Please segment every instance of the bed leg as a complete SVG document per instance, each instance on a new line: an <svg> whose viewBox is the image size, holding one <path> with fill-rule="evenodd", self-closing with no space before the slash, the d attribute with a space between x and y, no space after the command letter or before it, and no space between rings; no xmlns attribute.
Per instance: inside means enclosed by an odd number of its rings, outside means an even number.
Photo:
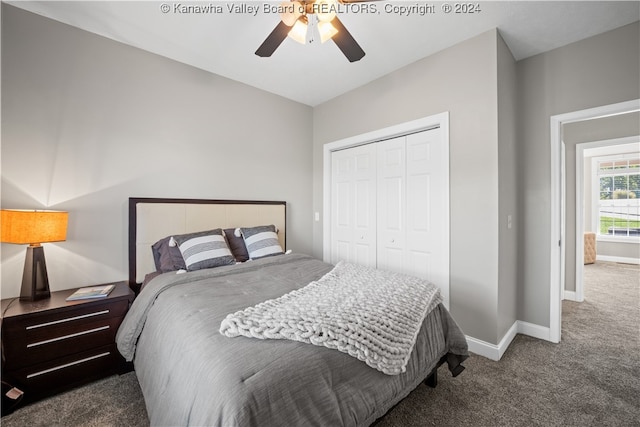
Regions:
<svg viewBox="0 0 640 427"><path fill-rule="evenodd" d="M437 385L437 369L436 369L426 378L425 383L426 385L432 388L435 388Z"/></svg>

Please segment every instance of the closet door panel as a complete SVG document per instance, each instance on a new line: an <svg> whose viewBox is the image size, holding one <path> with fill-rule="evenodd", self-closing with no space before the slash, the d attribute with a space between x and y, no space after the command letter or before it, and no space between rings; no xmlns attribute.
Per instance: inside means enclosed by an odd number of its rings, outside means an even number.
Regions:
<svg viewBox="0 0 640 427"><path fill-rule="evenodd" d="M431 253L413 250L415 251L407 251L406 262L405 260L406 268L405 273L417 277L425 279L432 283L436 282L433 280L434 274L433 258Z"/></svg>
<svg viewBox="0 0 640 427"><path fill-rule="evenodd" d="M431 246L429 242L432 225L430 218L430 196L431 178L428 174L422 175L407 175L407 193L411 195L407 197L407 232L406 241L407 273L425 279L432 280L431 273Z"/></svg>
<svg viewBox="0 0 640 427"><path fill-rule="evenodd" d="M336 199L335 208L335 222L333 244L334 247L335 259L349 259L350 243L352 239L351 220L351 207L349 202L351 199L351 189L348 181L344 182L339 182L334 186Z"/></svg>
<svg viewBox="0 0 640 427"><path fill-rule="evenodd" d="M407 136L407 164L406 168L407 190L407 240L406 244L408 273L424 278L436 284L441 278L442 265L438 265L443 259L440 255L442 233L445 233L442 211L443 195L448 189L444 188L440 151L441 147L439 129L435 129Z"/></svg>
<svg viewBox="0 0 640 427"><path fill-rule="evenodd" d="M378 167L377 171L378 183L378 207L377 230L378 235L377 250L377 266L381 269L399 272L405 271L405 220L406 192L405 165L406 161L405 136L378 143Z"/></svg>
<svg viewBox="0 0 640 427"><path fill-rule="evenodd" d="M366 175L376 171L374 168L366 171L361 171L358 179L355 183L355 194L351 202L354 204L354 223L353 250L350 260L358 264L376 267L376 245L375 222L376 215L375 208L375 202L376 198L375 189L375 178Z"/></svg>
<svg viewBox="0 0 640 427"><path fill-rule="evenodd" d="M351 205L349 201L351 200L351 177L354 163L354 159L343 152L337 152L332 155L332 222L332 229L331 250L332 254L331 261L333 263L340 259L349 259L349 255L352 237Z"/></svg>
<svg viewBox="0 0 640 427"><path fill-rule="evenodd" d="M374 145L363 146L332 153L332 201L331 262L335 264L341 260L376 267L376 236L375 232L376 214L375 210L376 196L376 149Z"/></svg>
<svg viewBox="0 0 640 427"><path fill-rule="evenodd" d="M336 263L340 260L350 260L350 249L351 245L349 241L341 240L343 241L336 241L334 247L335 249L332 254L332 263ZM337 261L333 261L334 258Z"/></svg>
<svg viewBox="0 0 640 427"><path fill-rule="evenodd" d="M374 267L376 266L376 170L377 163L376 158L377 150L374 143L356 148L355 159L355 195L352 199L354 215L355 231L353 242L351 261L364 265Z"/></svg>

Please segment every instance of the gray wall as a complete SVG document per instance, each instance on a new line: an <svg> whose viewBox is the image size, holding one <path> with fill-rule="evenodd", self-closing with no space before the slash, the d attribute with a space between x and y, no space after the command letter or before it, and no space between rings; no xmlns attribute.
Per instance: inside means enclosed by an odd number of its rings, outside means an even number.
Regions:
<svg viewBox="0 0 640 427"><path fill-rule="evenodd" d="M67 242L44 245L52 291L127 278L127 198L132 196L286 200L288 204L288 246L298 252L311 253L311 227L312 108L265 92L81 30L2 4L2 208L50 208L70 211ZM18 296L26 246L2 244L2 298Z"/></svg>
<svg viewBox="0 0 640 427"><path fill-rule="evenodd" d="M518 247L517 224L519 217L517 206L517 139L516 119L517 97L516 62L507 46L500 35L498 35L497 57L498 130L499 202L498 224L499 252L498 319L498 342L507 332L517 319L517 255ZM508 221L511 216L511 229Z"/></svg>
<svg viewBox="0 0 640 427"><path fill-rule="evenodd" d="M324 144L341 139L446 111L450 111L450 268L451 312L467 335L492 343L499 342L497 325L499 268L498 240L499 216L498 160L497 31L492 30L412 64L314 108L314 211L322 211L322 152ZM314 228L314 255L322 257L322 222L317 222ZM510 145L507 129L505 131L505 144Z"/></svg>
<svg viewBox="0 0 640 427"><path fill-rule="evenodd" d="M550 233L550 176L550 116L640 98L640 39L639 24L636 23L593 37L517 62L518 89L519 203L520 220L518 230L519 237L518 258L519 284L518 319L542 326L549 327Z"/></svg>

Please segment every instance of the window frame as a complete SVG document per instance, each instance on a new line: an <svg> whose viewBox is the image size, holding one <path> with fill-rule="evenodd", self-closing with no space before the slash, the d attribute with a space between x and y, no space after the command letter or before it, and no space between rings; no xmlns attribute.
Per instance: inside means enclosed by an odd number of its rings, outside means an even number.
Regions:
<svg viewBox="0 0 640 427"><path fill-rule="evenodd" d="M600 215L601 201L600 180L601 176L600 171L600 163L609 162L615 162L636 160L640 159L640 153L628 153L626 154L617 154L592 157L592 184L591 188L592 202L592 228L596 233L596 239L603 242L636 243L640 243L640 235L632 236L601 234L600 229ZM623 173L611 173L603 174L604 176L629 175L634 174L632 168L626 167ZM616 199L619 200L626 200L628 205L631 200L640 207L640 197L633 199ZM640 168L637 172L640 173Z"/></svg>

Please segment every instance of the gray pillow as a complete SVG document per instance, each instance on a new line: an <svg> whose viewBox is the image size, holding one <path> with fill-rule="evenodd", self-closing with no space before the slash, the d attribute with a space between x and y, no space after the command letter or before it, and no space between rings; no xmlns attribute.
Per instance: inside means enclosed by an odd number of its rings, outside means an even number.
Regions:
<svg viewBox="0 0 640 427"><path fill-rule="evenodd" d="M261 226L245 228L240 228L236 230L236 234L241 234L244 240L249 256L252 260L274 255L284 254L284 252L278 241L277 230L274 225L270 225L266 226Z"/></svg>
<svg viewBox="0 0 640 427"><path fill-rule="evenodd" d="M182 269L186 269L183 257L178 247L176 246L171 247L169 243L171 238L171 236L161 239L152 246L152 251L156 268L156 271L163 273Z"/></svg>
<svg viewBox="0 0 640 427"><path fill-rule="evenodd" d="M230 249L235 258L237 262L244 262L250 259L243 239L241 236L235 236L235 228L230 228L228 229L224 229L225 236Z"/></svg>
<svg viewBox="0 0 640 427"><path fill-rule="evenodd" d="M175 236L173 238L181 252L188 272L202 269L235 264L235 259L226 243L223 233L224 232L220 229L206 231Z"/></svg>

